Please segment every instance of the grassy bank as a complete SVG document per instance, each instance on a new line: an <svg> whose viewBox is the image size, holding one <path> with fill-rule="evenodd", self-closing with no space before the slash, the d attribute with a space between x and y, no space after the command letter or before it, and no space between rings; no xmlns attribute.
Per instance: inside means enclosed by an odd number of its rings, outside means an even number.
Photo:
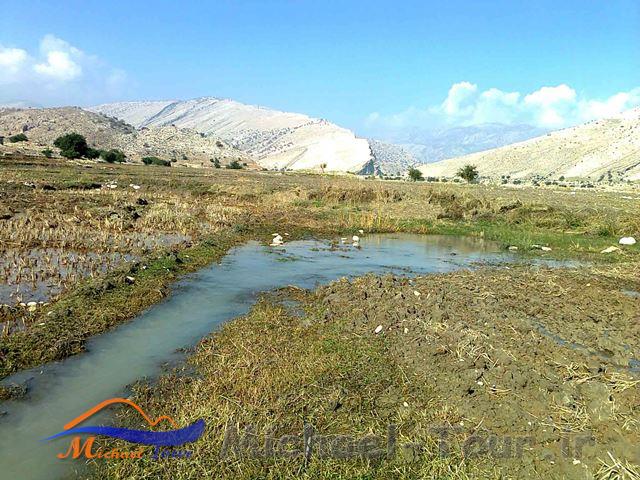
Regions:
<svg viewBox="0 0 640 480"><path fill-rule="evenodd" d="M631 478L638 469L632 451L640 435L638 419L639 381L618 366L629 353L620 346L627 342L633 355L640 353L640 340L634 332L635 300L622 294L619 288L640 288L640 279L628 272L638 264L611 269L539 270L523 267L501 270L491 269L421 277L414 279L370 276L335 282L312 293L291 288L264 296L248 315L234 320L200 344L184 366L152 385L138 385L134 398L149 409L152 416L169 415L183 426L204 418L207 426L203 437L188 446L192 453L190 459L152 459L150 452L137 462L96 462L93 478L283 478L608 478ZM605 330L613 358L604 362L584 353L588 350L602 350ZM141 417L128 410L119 415L120 426L143 428ZM584 345L585 351L568 348L536 328L538 322L566 341ZM314 426L309 456L302 455L305 424ZM392 450L388 450L388 427L393 424L398 437ZM369 435L376 455L372 458L361 442ZM264 437L275 439L276 447L264 454ZM278 440L287 435L287 446L278 449Z"/></svg>

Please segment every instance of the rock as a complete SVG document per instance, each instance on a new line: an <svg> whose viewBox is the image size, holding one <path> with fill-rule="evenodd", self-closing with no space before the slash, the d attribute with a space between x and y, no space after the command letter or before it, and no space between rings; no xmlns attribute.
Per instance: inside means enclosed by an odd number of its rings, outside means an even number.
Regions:
<svg viewBox="0 0 640 480"><path fill-rule="evenodd" d="M359 232L361 235L364 234L364 230L360 229Z"/></svg>
<svg viewBox="0 0 640 480"><path fill-rule="evenodd" d="M360 240L359 236L355 235L352 238L353 242L359 242Z"/></svg>
<svg viewBox="0 0 640 480"><path fill-rule="evenodd" d="M549 251L553 250L551 248L546 246L542 246L541 249L543 251Z"/></svg>
<svg viewBox="0 0 640 480"><path fill-rule="evenodd" d="M269 245L272 246L279 246L283 245L283 237L276 233L277 234L272 234L273 236L272 243Z"/></svg>
<svg viewBox="0 0 640 480"><path fill-rule="evenodd" d="M383 329L383 326L382 325L378 325L374 331L375 334L379 334Z"/></svg>
<svg viewBox="0 0 640 480"><path fill-rule="evenodd" d="M619 244L622 245L634 245L637 243L634 237L623 237L619 240Z"/></svg>
<svg viewBox="0 0 640 480"><path fill-rule="evenodd" d="M508 250L513 251L517 251L518 249L518 247L516 246L510 246L509 245Z"/></svg>
<svg viewBox="0 0 640 480"><path fill-rule="evenodd" d="M620 250L619 248L614 246L610 246L600 252L600 253L605 254L612 253Z"/></svg>
<svg viewBox="0 0 640 480"><path fill-rule="evenodd" d="M135 278L131 276L126 276L125 279L125 283L131 285L135 283Z"/></svg>

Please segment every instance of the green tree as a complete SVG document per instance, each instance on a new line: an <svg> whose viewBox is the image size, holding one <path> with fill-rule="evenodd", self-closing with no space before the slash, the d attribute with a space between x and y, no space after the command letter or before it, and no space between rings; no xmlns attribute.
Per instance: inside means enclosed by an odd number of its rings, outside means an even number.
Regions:
<svg viewBox="0 0 640 480"><path fill-rule="evenodd" d="M96 149L89 147L85 155L87 159L96 159L100 157L102 153L102 151L98 149Z"/></svg>
<svg viewBox="0 0 640 480"><path fill-rule="evenodd" d="M109 163L123 163L126 158L125 153L120 150L116 149L112 149L108 151L101 151L101 158L105 161Z"/></svg>
<svg viewBox="0 0 640 480"><path fill-rule="evenodd" d="M14 143L23 142L28 141L28 140L27 136L23 133L19 133L8 138L9 142Z"/></svg>
<svg viewBox="0 0 640 480"><path fill-rule="evenodd" d="M409 178L413 181L420 181L424 180L423 176L421 171L416 168L411 168L409 169L408 174Z"/></svg>
<svg viewBox="0 0 640 480"><path fill-rule="evenodd" d="M156 165L168 167L172 166L170 161L161 159L157 157L151 156L147 157L142 157L142 162L146 165Z"/></svg>
<svg viewBox="0 0 640 480"><path fill-rule="evenodd" d="M476 167L472 165L465 165L464 167L459 169L456 175L457 176L465 180L469 183L476 181L479 176L479 173Z"/></svg>
<svg viewBox="0 0 640 480"><path fill-rule="evenodd" d="M213 158L215 159L211 159L211 163L212 162L214 167L218 169L219 168L221 168L221 164L219 159L217 158Z"/></svg>
<svg viewBox="0 0 640 480"><path fill-rule="evenodd" d="M59 137L55 140L54 145L59 148L62 156L70 159L79 158L85 156L89 148L85 138L81 135L74 132Z"/></svg>
<svg viewBox="0 0 640 480"><path fill-rule="evenodd" d="M241 169L243 168L241 164L237 161L239 160L233 160L233 161L229 163L226 167L228 169Z"/></svg>

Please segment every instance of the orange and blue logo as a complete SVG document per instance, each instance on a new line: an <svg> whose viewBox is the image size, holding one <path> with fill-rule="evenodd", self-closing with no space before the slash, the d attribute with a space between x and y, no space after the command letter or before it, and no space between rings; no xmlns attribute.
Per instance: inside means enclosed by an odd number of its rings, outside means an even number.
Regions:
<svg viewBox="0 0 640 480"><path fill-rule="evenodd" d="M66 424L61 432L44 439L46 441L65 436L74 435L67 452L58 454L59 459L71 456L78 459L83 453L86 458L141 458L142 449L132 452L117 451L115 456L113 451L105 452L100 450L94 451L93 446L96 436L104 436L123 440L140 445L156 447L154 456L157 456L161 447L174 447L195 441L202 436L206 423L201 419L183 428L179 428L176 422L169 416L163 415L153 419L148 416L141 407L129 399L121 398L112 398L101 402L83 413ZM158 426L162 422L168 423L173 429L161 431L130 429L110 426L92 425L79 426L83 422L103 409L114 404L122 404L130 406L137 411L148 424L150 428ZM80 435L90 435L83 445Z"/></svg>

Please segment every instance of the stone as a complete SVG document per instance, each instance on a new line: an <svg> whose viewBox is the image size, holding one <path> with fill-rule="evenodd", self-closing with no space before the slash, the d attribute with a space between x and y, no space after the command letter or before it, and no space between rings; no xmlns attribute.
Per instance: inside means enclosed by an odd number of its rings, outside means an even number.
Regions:
<svg viewBox="0 0 640 480"><path fill-rule="evenodd" d="M623 237L619 240L619 244L622 245L634 245L637 243L634 237Z"/></svg>

